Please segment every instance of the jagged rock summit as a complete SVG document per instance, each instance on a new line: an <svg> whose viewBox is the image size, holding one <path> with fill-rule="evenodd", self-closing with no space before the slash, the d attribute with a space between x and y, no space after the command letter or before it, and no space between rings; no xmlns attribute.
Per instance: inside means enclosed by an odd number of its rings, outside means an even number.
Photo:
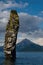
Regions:
<svg viewBox="0 0 43 65"><path fill-rule="evenodd" d="M15 10L11 10L10 14L10 18L6 27L5 40L4 48L4 52L6 57L16 57L16 45L17 35L19 27L19 18L17 12Z"/></svg>

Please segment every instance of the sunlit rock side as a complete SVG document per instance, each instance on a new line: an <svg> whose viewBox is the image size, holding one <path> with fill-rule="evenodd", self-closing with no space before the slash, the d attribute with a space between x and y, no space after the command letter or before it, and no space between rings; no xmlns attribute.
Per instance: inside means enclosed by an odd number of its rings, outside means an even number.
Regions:
<svg viewBox="0 0 43 65"><path fill-rule="evenodd" d="M6 27L5 40L4 48L5 56L8 57L15 57L16 55L16 45L17 35L19 27L19 18L17 12L14 10L12 10L10 14L10 18L8 23Z"/></svg>

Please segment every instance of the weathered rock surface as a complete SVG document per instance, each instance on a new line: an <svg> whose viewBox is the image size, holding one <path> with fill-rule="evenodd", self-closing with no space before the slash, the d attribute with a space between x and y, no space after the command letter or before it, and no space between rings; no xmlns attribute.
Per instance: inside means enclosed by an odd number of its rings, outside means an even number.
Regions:
<svg viewBox="0 0 43 65"><path fill-rule="evenodd" d="M10 18L8 23L6 27L5 39L4 50L6 57L15 57L16 55L16 45L17 35L19 27L19 18L17 12L14 10L12 10L10 14Z"/></svg>

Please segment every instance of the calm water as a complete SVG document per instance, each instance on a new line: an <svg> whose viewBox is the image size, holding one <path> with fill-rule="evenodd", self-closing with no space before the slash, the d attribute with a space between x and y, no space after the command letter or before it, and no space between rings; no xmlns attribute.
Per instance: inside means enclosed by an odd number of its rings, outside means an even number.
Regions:
<svg viewBox="0 0 43 65"><path fill-rule="evenodd" d="M43 65L43 52L17 52L16 55L16 61L15 62L12 60L8 60L10 59L6 60L6 58L5 60L4 53L0 52L0 65Z"/></svg>

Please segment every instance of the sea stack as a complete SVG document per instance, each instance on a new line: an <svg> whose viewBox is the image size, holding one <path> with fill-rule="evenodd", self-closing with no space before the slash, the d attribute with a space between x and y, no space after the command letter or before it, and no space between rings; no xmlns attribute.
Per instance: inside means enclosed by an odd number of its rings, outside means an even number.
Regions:
<svg viewBox="0 0 43 65"><path fill-rule="evenodd" d="M15 10L11 10L10 14L10 18L8 22L6 27L5 40L4 49L5 57L8 58L14 58L15 60L16 56L16 45L17 37L19 26L19 18L17 12Z"/></svg>

